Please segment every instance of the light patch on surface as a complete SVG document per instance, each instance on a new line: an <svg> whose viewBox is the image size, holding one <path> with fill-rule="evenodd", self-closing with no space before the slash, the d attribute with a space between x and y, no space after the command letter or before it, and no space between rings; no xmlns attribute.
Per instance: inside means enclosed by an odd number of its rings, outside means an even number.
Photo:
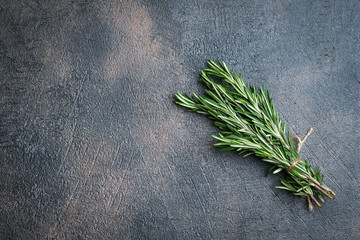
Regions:
<svg viewBox="0 0 360 240"><path fill-rule="evenodd" d="M105 20L112 29L113 34L111 44L111 48L112 50L104 63L105 76L109 83L116 81L116 77L132 73L138 76L147 76L154 75L156 71L156 64L149 64L148 62L157 61L160 49L162 47L159 41L152 35L153 25L146 8L132 2L128 2L123 4L119 4L110 9L109 8L103 9Z"/></svg>

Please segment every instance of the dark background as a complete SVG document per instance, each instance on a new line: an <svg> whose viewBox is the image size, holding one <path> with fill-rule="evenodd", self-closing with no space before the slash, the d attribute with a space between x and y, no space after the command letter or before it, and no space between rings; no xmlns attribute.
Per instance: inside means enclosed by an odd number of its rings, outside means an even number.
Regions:
<svg viewBox="0 0 360 240"><path fill-rule="evenodd" d="M227 1L85 1L9 1L0 2L0 160L0 239L307 239L360 239L360 234L359 94L360 62L360 1ZM234 152L223 153L211 146L215 142L209 135L219 132L206 117L188 112L172 103L175 91L203 93L203 88L198 81L199 72L209 58L226 61L232 70L242 74L246 82L258 86L263 84L270 91L283 121L287 122L290 133L303 137L310 126L315 129L300 153L314 166L321 166L325 181L337 194L336 199L309 213L306 201L274 187L279 184L279 175L264 176L269 166L254 157L241 158Z"/></svg>

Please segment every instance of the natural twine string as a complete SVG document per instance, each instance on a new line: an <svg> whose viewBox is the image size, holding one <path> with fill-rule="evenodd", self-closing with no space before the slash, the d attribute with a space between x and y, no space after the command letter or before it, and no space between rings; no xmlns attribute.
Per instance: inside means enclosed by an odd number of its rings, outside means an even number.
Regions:
<svg viewBox="0 0 360 240"><path fill-rule="evenodd" d="M304 137L302 141L297 135L296 135L291 138L291 140L297 140L298 144L297 145L297 150L296 148L297 153L299 153L301 149L303 144L312 132L313 130L314 129L310 128L307 133L305 137ZM290 172L296 164L302 160L303 159L299 158L296 160L288 167L287 172Z"/></svg>

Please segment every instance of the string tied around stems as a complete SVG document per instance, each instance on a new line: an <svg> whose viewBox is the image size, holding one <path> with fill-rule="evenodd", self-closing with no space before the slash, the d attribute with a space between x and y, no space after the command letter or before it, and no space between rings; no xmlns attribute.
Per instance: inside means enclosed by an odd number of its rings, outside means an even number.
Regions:
<svg viewBox="0 0 360 240"><path fill-rule="evenodd" d="M292 142L293 140L297 140L298 144L297 145L297 150L296 148L297 153L299 153L301 149L303 144L312 132L313 130L314 129L310 128L307 133L303 140L302 140L296 135L291 138ZM317 205L317 206L321 207L321 204L311 195L307 195L308 204L308 208L311 212L313 210L313 206L311 200L312 199ZM302 160L303 159L299 158L296 160L288 167L287 172L290 172L296 164Z"/></svg>
<svg viewBox="0 0 360 240"><path fill-rule="evenodd" d="M310 128L307 133L306 135L302 140L296 135L291 138L291 140L297 140L298 144L297 145L297 150L296 148L297 153L299 153L301 149L303 144L312 132L313 130L314 129ZM300 162L303 159L299 158L296 160L288 167L287 172L290 172L296 164Z"/></svg>

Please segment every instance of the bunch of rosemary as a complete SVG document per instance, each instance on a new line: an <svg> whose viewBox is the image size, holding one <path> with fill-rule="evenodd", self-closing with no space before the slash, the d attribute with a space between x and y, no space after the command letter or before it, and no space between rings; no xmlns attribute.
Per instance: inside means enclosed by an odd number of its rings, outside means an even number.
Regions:
<svg viewBox="0 0 360 240"><path fill-rule="evenodd" d="M322 207L316 197L323 202L322 194L332 199L335 194L332 190L323 183L322 176L319 169L315 169L309 165L307 161L300 158L299 151L303 142L296 136L291 138L286 129L286 124L281 122L279 115L276 111L269 92L260 87L256 90L254 86L248 88L240 75L230 71L225 62L219 63L209 60L208 63L209 67L202 70L200 80L207 88L205 91L208 96L199 96L194 93L192 97L186 94L185 96L179 93L175 93L176 103L188 109L206 116L214 120L214 125L218 127L223 131L218 135L212 135L218 142L213 145L216 147L221 147L223 151L235 150L247 157L247 155L254 154L259 157L264 161L273 165L269 170L275 174L285 170L287 173L286 177L280 179L282 186L277 186L276 188L287 190L298 196L307 197L309 210L312 210L312 200L317 206ZM293 142L294 138L298 141L298 148L296 149ZM219 85L213 79L222 81Z"/></svg>

